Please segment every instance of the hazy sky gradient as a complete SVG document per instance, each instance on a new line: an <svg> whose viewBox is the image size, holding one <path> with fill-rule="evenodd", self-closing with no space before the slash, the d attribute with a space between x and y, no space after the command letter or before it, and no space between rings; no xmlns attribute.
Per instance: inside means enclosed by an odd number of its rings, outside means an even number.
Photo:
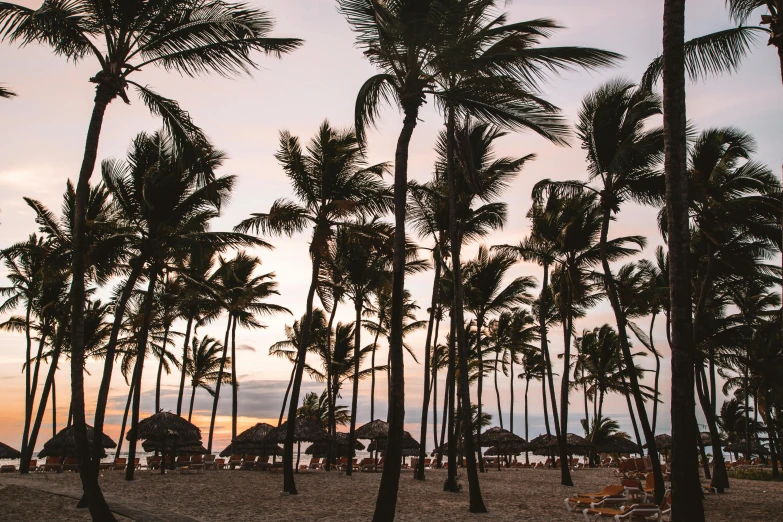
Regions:
<svg viewBox="0 0 783 522"><path fill-rule="evenodd" d="M151 68L135 75L135 80L179 101L229 159L220 173L239 175L235 196L213 228L227 230L254 211L266 211L275 199L292 195L287 180L273 156L282 128L308 141L324 118L340 128L352 125L354 100L361 83L375 72L354 45L354 37L332 0L251 0L272 12L278 22L274 35L304 38L305 46L280 61L257 56L261 68L253 77L228 80L213 76L191 79ZM87 80L98 70L92 59L74 66L43 47L14 48L0 44L1 81L20 95L11 101L0 99L0 247L22 240L35 230L32 213L21 197L32 197L59 211L66 179L77 177L95 89ZM590 73L574 72L552 80L544 88L545 94L573 122L583 96L606 80L620 76L637 79L660 51L662 2L605 0L518 0L507 6L510 22L547 17L567 26L548 43L599 47L624 54L628 58L615 69ZM688 86L688 117L698 129L733 125L754 135L758 142L758 158L777 170L781 162L779 125L783 112L777 56L762 40L738 74ZM240 429L261 420L276 421L290 370L288 362L267 356L269 345L283 338L283 326L293 321L291 316L265 318L266 330L237 332L237 343L247 348L238 353ZM507 227L486 238L487 244L516 243L529 232L526 218L532 185L543 178L567 179L584 178L584 153L575 142L571 148L556 147L531 134L512 134L500 140L498 155L519 156L536 152L537 160L528 164L505 196L510 208ZM281 295L272 301L290 308L298 318L303 312L309 272L307 233L288 239L273 238L274 251L260 251L265 270L277 273ZM21 369L24 357L24 337L5 333L0 335L0 395L5 399L0 414L0 440L17 447L21 445L24 381ZM139 131L154 131L161 125L132 94L130 107L115 99L106 113L98 158L124 157L131 140ZM429 102L423 109L410 146L409 177L421 181L429 178L434 160L433 143L444 120ZM688 2L687 38L730 27L722 1L693 0ZM645 234L650 242L643 255L650 257L660 241L653 210L628 205L612 228L612 235ZM402 118L392 107L384 112L381 126L369 136L369 161L391 161ZM406 428L418 438L423 368L406 355ZM128 389L118 372L113 381L107 432L116 439ZM419 318L426 318L432 272L411 277L406 283L421 308ZM69 364L61 361L58 377L58 422L62 428L68 413ZM215 447L220 452L230 436L230 393L224 388ZM531 437L543 431L540 385L530 384ZM614 320L605 302L576 323L578 331ZM92 361L88 364L87 391L88 423L103 364ZM155 365L150 361L145 370L142 407L149 413L154 405ZM630 432L624 397L609 396L604 409ZM196 395L197 421L206 439L210 401L205 391ZM164 409L176 409L177 374L166 377L162 403ZM515 382L515 431L521 434L524 382ZM358 423L369 421L369 380L361 383ZM581 394L572 397L569 431L580 432ZM376 417L385 417L386 377L378 379ZM540 267L520 262L508 276L531 275L540 277ZM485 410L497 415L491 379L485 393ZM223 319L198 331L222 339ZM660 407L659 431L669 431L668 402ZM504 415L508 424L508 377L501 381ZM424 331L410 337L409 342L420 354L424 343ZM663 330L656 329L656 346L669 357ZM661 386L668 397L669 359L664 360ZM554 351L562 350L562 336L557 329L551 334ZM320 391L323 385L306 381L302 391ZM337 318L349 322L352 314L345 304ZM51 426L43 426L39 446L50 436ZM23 1L24 6L37 7L39 1ZM475 246L466 249L466 258L475 253ZM378 355L385 362L385 342ZM348 391L340 402L349 404ZM172 350L181 354L181 342ZM650 357L643 366L654 367Z"/></svg>

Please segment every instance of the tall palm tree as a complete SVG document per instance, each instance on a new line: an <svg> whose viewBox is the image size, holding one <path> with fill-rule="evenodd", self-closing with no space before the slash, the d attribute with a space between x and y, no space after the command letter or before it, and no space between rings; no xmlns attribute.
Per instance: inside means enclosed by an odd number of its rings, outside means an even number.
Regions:
<svg viewBox="0 0 783 522"><path fill-rule="evenodd" d="M190 353L184 364L186 374L190 377L192 390L188 412L188 423L192 418L196 388L201 388L207 391L212 397L216 393L210 385L216 383L220 378L220 370L222 358L223 347L219 341L208 336L204 336L200 340L194 335L191 340ZM223 374L222 379L225 384L231 384L231 375Z"/></svg>
<svg viewBox="0 0 783 522"><path fill-rule="evenodd" d="M527 349L523 349L521 359L523 370L517 377L525 380L524 408L525 428L525 440L530 440L529 435L529 422L528 399L529 386L531 380L541 380L543 385L542 392L546 390L545 384L547 377L547 372L543 355L540 351L532 347ZM543 400L545 417L546 415L546 397L544 396ZM525 451L526 464L529 464L529 453Z"/></svg>
<svg viewBox="0 0 783 522"><path fill-rule="evenodd" d="M688 217L687 139L686 123L684 35L685 31L685 0L664 0L662 69L663 81L663 104L664 169L666 182L666 199L669 255L669 285L671 326L672 374L671 399L672 403L671 420L673 443L672 454L672 522L701 522L705 520L703 504L699 491L698 461L694 443L698 434L695 416L694 385L694 354L692 322L691 280L689 264L690 239Z"/></svg>
<svg viewBox="0 0 783 522"><path fill-rule="evenodd" d="M210 286L215 289L216 297L228 313L228 318L223 349L223 361L227 360L229 341L231 345L232 419L232 439L236 437L237 425L237 389L238 385L236 371L236 329L238 324L247 328L264 328L263 324L257 321L255 317L283 313L291 313L286 307L266 302L271 295L279 295L273 273L254 275L261 264L261 260L240 250L232 259L226 260L220 257L215 271L209 278ZM211 451L216 417L225 362L222 361L216 385L207 448Z"/></svg>
<svg viewBox="0 0 783 522"><path fill-rule="evenodd" d="M168 99L129 79L131 74L145 69L149 64L191 76L214 72L224 76L236 75L256 66L251 56L252 51L259 50L278 56L291 51L301 44L300 40L268 38L274 23L266 12L237 4L214 0L161 1L151 4L110 0L100 3L82 0L64 3L58 0L45 0L40 8L35 10L8 2L0 3L0 39L22 44L41 43L50 45L55 53L75 62L91 56L97 60L100 71L89 80L96 85L96 94L77 186L74 222L73 290L74 356L72 360L72 391L74 406L74 426L80 454L87 464L79 467L91 515L113 521L113 516L102 497L94 467L89 456L84 416L83 376L81 372L83 358L82 321L85 215L88 184L95 166L100 133L106 108L117 97L128 103L127 86L132 85L153 114L160 115L180 148L196 156L205 141L202 133L173 99Z"/></svg>
<svg viewBox="0 0 783 522"><path fill-rule="evenodd" d="M390 202L381 178L388 166L384 163L368 166L365 160L364 151L355 133L351 130L341 131L334 129L325 120L304 154L299 140L286 131L280 134L280 148L276 156L290 180L300 203L282 199L275 201L268 213L255 213L234 228L240 231L254 230L263 234L288 235L313 227L309 251L312 263L311 279L307 297L298 350L297 363L289 402L288 429L284 450L284 492L297 494L293 473L293 442L296 414L312 319L313 303L324 258L328 253L328 245L336 226L352 217L380 215L389 210Z"/></svg>

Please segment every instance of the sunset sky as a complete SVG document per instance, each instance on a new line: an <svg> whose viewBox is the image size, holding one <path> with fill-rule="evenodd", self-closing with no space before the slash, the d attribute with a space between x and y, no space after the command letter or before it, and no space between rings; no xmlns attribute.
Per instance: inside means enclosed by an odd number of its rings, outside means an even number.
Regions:
<svg viewBox="0 0 783 522"><path fill-rule="evenodd" d="M292 196L288 181L274 157L281 129L308 141L325 118L338 128L352 125L354 103L359 86L375 72L354 44L354 36L332 0L249 0L271 12L277 20L275 35L305 39L304 46L280 60L256 56L261 67L250 77L231 79L209 76L192 79L152 68L136 74L136 80L179 102L229 158L220 173L239 176L233 198L212 229L228 230L252 212L265 212L276 198ZM0 82L20 95L0 102L0 248L22 240L36 230L33 213L21 197L38 199L58 214L66 181L77 176L95 89L87 80L98 70L92 59L75 65L34 44L22 49L3 43L0 47ZM627 58L614 69L567 73L543 86L544 95L574 121L583 96L605 81L619 76L638 80L649 62L660 53L662 3L648 0L519 0L508 3L509 22L548 17L565 26L548 44L592 46L622 53ZM781 157L779 123L783 117L780 74L776 54L761 37L739 73L688 86L688 118L697 129L732 125L756 136L759 159L780 173ZM261 421L276 423L290 370L289 362L268 356L269 346L284 337L284 325L293 323L293 315L264 318L265 330L237 331L240 429ZM570 148L557 147L532 134L511 134L500 140L498 155L521 156L534 152L538 159L526 165L504 198L509 204L508 226L486 238L487 245L517 242L529 232L527 213L532 185L542 179L585 179L585 156L576 141ZM297 318L303 314L309 274L307 233L290 238L271 238L275 250L255 252L264 262L263 270L276 273L281 295L270 301L290 308ZM24 336L0 332L0 440L17 448L21 445L24 393ZM158 130L160 124L133 94L129 106L116 99L106 113L98 159L124 158L131 140L138 132ZM444 119L429 102L423 109L411 143L409 177L421 182L429 179L434 159L433 144ZM628 205L612 227L612 235L643 234L650 240L642 256L650 258L661 241L655 220L656 210ZM687 38L731 27L722 0L689 0ZM369 135L369 161L391 161L402 120L396 108L384 111L381 125ZM418 439L424 369L406 355L406 428ZM128 389L119 371L113 378L107 433L116 440ZM57 423L64 428L68 410L70 363L62 361L57 376ZM406 280L424 320L430 297L432 271ZM224 387L214 448L221 451L230 437L230 392ZM142 418L153 409L156 365L149 359L143 381ZM614 321L605 301L576 324L578 332ZM530 389L531 438L543 431L540 384ZM88 363L87 390L88 424L92 416L102 362ZM624 396L609 396L603 411L630 431ZM211 398L201 389L196 396L196 423L207 436ZM663 329L656 328L655 342L664 355L661 385L666 400L669 386L669 354ZM162 406L175 411L179 373L165 377ZM514 431L523 435L523 381L516 380ZM369 380L360 384L358 424L369 420ZM581 433L581 394L571 399L570 432ZM386 418L386 379L378 377L376 417ZM495 396L490 382L485 387L484 407L497 425ZM531 275L540 278L540 267L519 262L509 276ZM222 339L225 317L197 332ZM506 426L508 422L508 378L503 377L500 387ZM659 432L669 431L668 401L660 407ZM408 342L421 354L424 342L424 331L412 335ZM562 335L558 329L551 334L553 351L562 351ZM306 379L302 391L322 391L322 384ZM44 425L38 446L51 437L51 424ZM345 304L337 319L351 321L352 311ZM475 254L477 244L465 249L465 259ZM350 404L350 391L344 391L340 404ZM378 354L381 361L387 360L385 341ZM19 3L35 8L40 2L27 0ZM172 350L181 355L181 339ZM655 367L649 356L642 366Z"/></svg>

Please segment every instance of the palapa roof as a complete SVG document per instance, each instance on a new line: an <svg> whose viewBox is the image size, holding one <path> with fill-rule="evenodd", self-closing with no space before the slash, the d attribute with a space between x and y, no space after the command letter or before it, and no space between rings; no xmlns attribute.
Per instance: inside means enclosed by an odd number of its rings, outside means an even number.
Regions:
<svg viewBox="0 0 783 522"><path fill-rule="evenodd" d="M317 442L330 439L328 433L317 423L310 419L300 418L295 421L294 441L300 441ZM264 439L264 443L281 443L285 442L287 430L287 421L279 426L270 430Z"/></svg>
<svg viewBox="0 0 783 522"><path fill-rule="evenodd" d="M522 438L509 431L499 427L492 427L481 434L480 439L482 447L486 447L499 445L503 446L513 444L522 445L528 443Z"/></svg>
<svg viewBox="0 0 783 522"><path fill-rule="evenodd" d="M724 450L735 453L745 453L747 450L747 443L741 440L741 441L732 442L724 446ZM756 441L751 441L750 448L751 446L751 453L757 455L764 454L768 454L769 452L768 448L755 442Z"/></svg>
<svg viewBox="0 0 783 522"><path fill-rule="evenodd" d="M402 446L403 450L409 449L412 450L418 450L420 446L419 442L415 440L409 432L405 431L403 434ZM373 451L386 452L387 440L386 438L380 438L372 441L367 450L371 452Z"/></svg>
<svg viewBox="0 0 783 522"><path fill-rule="evenodd" d="M667 434L660 434L655 436L655 445L658 450L669 450L672 448L672 444L673 440L671 436ZM649 444L645 444L641 447L647 448Z"/></svg>
<svg viewBox="0 0 783 522"><path fill-rule="evenodd" d="M335 448L338 455L341 456L348 456L348 433L341 432L337 432L335 436L336 442ZM329 445L328 441L321 441L311 444L305 451L306 454L317 456L324 456L328 454ZM354 440L354 453L351 457L355 456L355 451L359 450L360 451L365 449L365 446L358 440Z"/></svg>
<svg viewBox="0 0 783 522"><path fill-rule="evenodd" d="M201 433L200 429L180 416L169 412L162 411L138 422L137 439L159 441L167 439L175 441L177 445L190 445L201 442ZM126 436L126 440L131 440L133 430L129 430Z"/></svg>
<svg viewBox="0 0 783 522"><path fill-rule="evenodd" d="M543 434L536 437L529 442L530 447L534 449L541 449L548 448L552 447L552 441L556 446L557 442L557 437L553 435Z"/></svg>
<svg viewBox="0 0 783 522"><path fill-rule="evenodd" d="M507 455L519 455L526 450L520 447L513 444L509 444L501 447L495 446L490 447L482 453L486 456Z"/></svg>
<svg viewBox="0 0 783 522"><path fill-rule="evenodd" d="M253 456L274 456L272 455L282 456L283 452L283 448L276 444L270 443L266 444L244 443L230 443L220 454L221 457L226 457L234 454Z"/></svg>
<svg viewBox="0 0 783 522"><path fill-rule="evenodd" d="M21 452L1 442L0 443L0 459L17 459L21 458Z"/></svg>
<svg viewBox="0 0 783 522"><path fill-rule="evenodd" d="M710 433L708 432L701 432L700 435L702 443L705 446L711 446L712 444L712 438Z"/></svg>
<svg viewBox="0 0 783 522"><path fill-rule="evenodd" d="M38 455L39 457L56 456L67 456L65 457L75 456L76 446L74 429L73 425L61 430L51 439L44 444L44 448ZM102 436L102 448L116 448L116 443L104 433ZM92 426L86 424L87 437L90 444L92 446L94 435L94 430Z"/></svg>
<svg viewBox="0 0 783 522"><path fill-rule="evenodd" d="M621 454L629 453L641 453L641 448L635 443L628 439L620 437L611 437L605 444L600 447L598 451L601 453L623 453Z"/></svg>
<svg viewBox="0 0 783 522"><path fill-rule="evenodd" d="M379 419L377 419L363 425L356 430L355 437L359 439L371 440L384 438L388 438L389 428L388 423Z"/></svg>
<svg viewBox="0 0 783 522"><path fill-rule="evenodd" d="M201 440L184 440L171 437L166 439L147 439L142 442L142 448L147 452L156 452L164 451L167 453L173 452L177 454L207 454L208 452L202 445ZM203 452L199 449L204 449Z"/></svg>
<svg viewBox="0 0 783 522"><path fill-rule="evenodd" d="M253 443L262 444L265 437L275 427L267 423L258 423L237 435L231 442L234 443Z"/></svg>

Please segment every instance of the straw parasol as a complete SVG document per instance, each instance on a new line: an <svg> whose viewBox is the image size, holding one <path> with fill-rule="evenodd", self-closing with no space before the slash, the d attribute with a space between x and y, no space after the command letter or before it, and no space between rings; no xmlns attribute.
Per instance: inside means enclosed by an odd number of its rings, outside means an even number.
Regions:
<svg viewBox="0 0 783 522"><path fill-rule="evenodd" d="M257 456L273 456L282 455L282 450L279 446L264 442L266 436L274 427L267 423L258 423L233 438L231 442L219 455L224 457L234 454L239 454Z"/></svg>
<svg viewBox="0 0 783 522"><path fill-rule="evenodd" d="M557 444L557 437L553 435L544 434L532 439L529 443L531 449L538 450L548 449L552 447L552 443Z"/></svg>
<svg viewBox="0 0 783 522"><path fill-rule="evenodd" d="M336 449L337 456L348 456L348 433L338 432L335 437L336 441L335 449ZM324 456L328 454L329 447L329 443L324 441L316 442L306 448L305 453L318 457ZM355 453L358 449L360 451L365 449L365 447L360 441L356 440L354 442L354 453L349 457L355 457Z"/></svg>
<svg viewBox="0 0 783 522"><path fill-rule="evenodd" d="M178 448L201 447L201 433L200 429L180 416L172 413L161 411L145 419L139 421L135 435L137 439L144 440L142 447L148 451L159 451L163 453L165 462L165 453L177 454ZM131 440L135 433L131 428L126 435L126 439ZM165 466L161 465L161 474L165 474ZM174 463L173 459L171 465L173 470Z"/></svg>
<svg viewBox="0 0 783 522"><path fill-rule="evenodd" d="M518 447L523 447L527 446L527 442L522 438L507 430L496 426L486 430L480 437L481 445L484 446L496 446L496 451L500 451L500 454L508 454L503 451L507 446L514 445ZM499 471L501 470L500 459L497 459L497 467ZM475 443L479 443L477 439Z"/></svg>
<svg viewBox="0 0 783 522"><path fill-rule="evenodd" d="M627 454L634 453L641 453L641 448L635 443L628 439L620 437L612 437L598 449L599 453Z"/></svg>
<svg viewBox="0 0 783 522"><path fill-rule="evenodd" d="M388 437L389 429L388 423L379 419L371 421L356 429L355 436L358 439L373 440L380 439L384 439Z"/></svg>
<svg viewBox="0 0 783 522"><path fill-rule="evenodd" d="M419 442L415 440L409 432L405 431L403 433L402 446L403 450L419 450L420 446ZM380 438L373 441L368 447L369 452L377 451L382 452L386 452L387 438Z"/></svg>
<svg viewBox="0 0 783 522"><path fill-rule="evenodd" d="M21 458L21 452L1 442L0 443L0 459L17 459Z"/></svg>
<svg viewBox="0 0 783 522"><path fill-rule="evenodd" d="M300 418L295 421L294 441L300 442L305 441L312 442L329 441L330 437L323 427L311 419ZM286 438L287 430L287 420L279 426L270 430L263 439L263 443L284 443Z"/></svg>
<svg viewBox="0 0 783 522"><path fill-rule="evenodd" d="M57 456L64 457L76 457L76 444L73 426L65 428L57 433L54 437L45 443L43 449L38 455L40 457ZM102 439L102 448L116 448L116 443L104 433ZM87 437L90 445L92 445L94 436L94 430L92 426L86 424Z"/></svg>
<svg viewBox="0 0 783 522"><path fill-rule="evenodd" d="M712 446L712 438L710 433L708 432L700 432L700 436L702 444L702 445L707 446Z"/></svg>
<svg viewBox="0 0 783 522"><path fill-rule="evenodd" d="M496 445L489 448L482 453L486 456L517 456L525 451L525 447L520 445L509 444L499 449Z"/></svg>
<svg viewBox="0 0 783 522"><path fill-rule="evenodd" d="M657 450L669 450L672 448L672 444L673 440L671 436L667 434L661 434L655 436L655 442ZM649 446L645 443L642 447L646 449Z"/></svg>
<svg viewBox="0 0 783 522"><path fill-rule="evenodd" d="M747 443L741 440L741 441L732 442L724 446L724 451L735 453L746 453L748 448ZM754 441L752 441L750 446L752 454L760 455L764 454L765 455L769 453L769 451L765 446L761 445Z"/></svg>

